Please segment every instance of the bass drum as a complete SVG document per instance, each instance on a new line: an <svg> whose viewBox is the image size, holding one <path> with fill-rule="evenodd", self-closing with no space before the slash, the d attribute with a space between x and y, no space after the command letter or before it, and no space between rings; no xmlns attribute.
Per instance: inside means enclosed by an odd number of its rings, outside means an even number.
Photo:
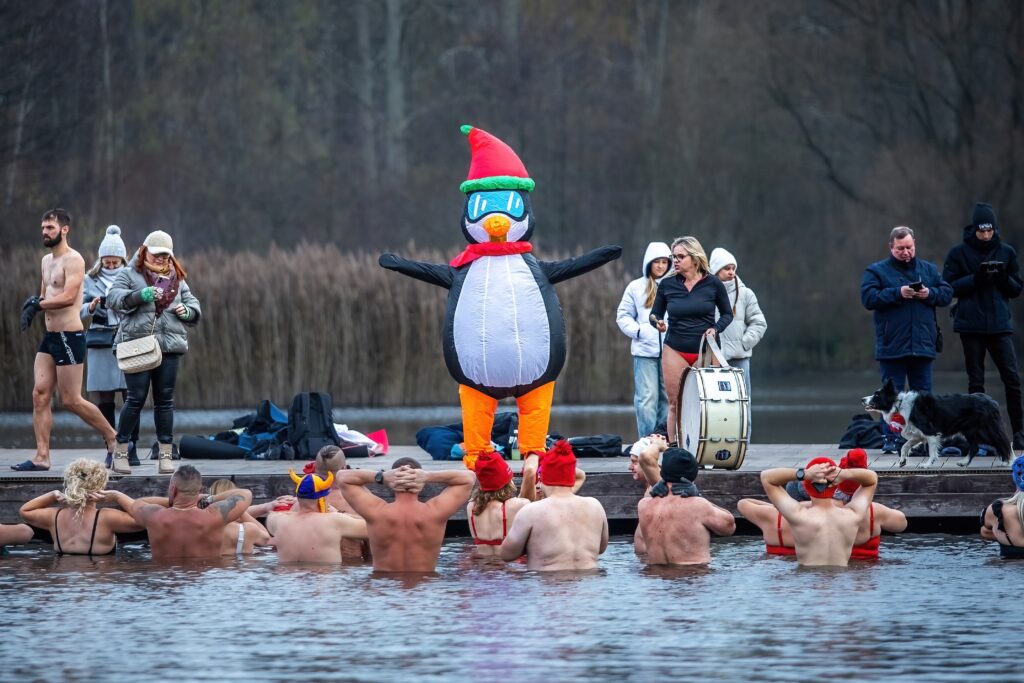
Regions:
<svg viewBox="0 0 1024 683"><path fill-rule="evenodd" d="M733 470L742 466L748 444L749 406L742 370L730 367L694 367L687 371L676 414L680 416L679 435L679 444L695 456L699 466Z"/></svg>

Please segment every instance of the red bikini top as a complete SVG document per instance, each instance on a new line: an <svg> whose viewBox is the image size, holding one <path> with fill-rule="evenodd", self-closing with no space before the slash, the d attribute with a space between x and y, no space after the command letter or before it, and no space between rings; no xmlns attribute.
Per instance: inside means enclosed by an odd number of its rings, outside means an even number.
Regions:
<svg viewBox="0 0 1024 683"><path fill-rule="evenodd" d="M475 545L485 545L496 546L501 545L507 534L506 501L503 501L501 506L502 516L502 537L499 539L482 539L478 538L474 519L474 515L470 515L470 523Z"/></svg>

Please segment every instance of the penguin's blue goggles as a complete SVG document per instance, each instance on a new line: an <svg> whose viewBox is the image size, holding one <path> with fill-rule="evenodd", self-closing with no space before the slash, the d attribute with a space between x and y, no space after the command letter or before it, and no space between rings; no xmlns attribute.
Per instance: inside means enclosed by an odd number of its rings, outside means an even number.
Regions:
<svg viewBox="0 0 1024 683"><path fill-rule="evenodd" d="M513 190L499 190L495 191L483 191L470 193L467 199L466 214L469 220L475 222L485 215L492 213L503 213L516 220L522 219L526 214L526 205L520 192Z"/></svg>

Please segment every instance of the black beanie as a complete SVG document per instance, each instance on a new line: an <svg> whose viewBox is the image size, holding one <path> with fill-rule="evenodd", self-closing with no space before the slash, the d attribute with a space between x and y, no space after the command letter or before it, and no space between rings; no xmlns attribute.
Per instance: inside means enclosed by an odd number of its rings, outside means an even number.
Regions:
<svg viewBox="0 0 1024 683"><path fill-rule="evenodd" d="M679 483L684 479L694 481L698 474L699 470L695 456L688 451L680 448L669 448L662 454L661 475L663 480L670 483Z"/></svg>
<svg viewBox="0 0 1024 683"><path fill-rule="evenodd" d="M972 225L976 227L987 224L997 228L996 217L993 207L989 203L977 202L974 208L972 216Z"/></svg>

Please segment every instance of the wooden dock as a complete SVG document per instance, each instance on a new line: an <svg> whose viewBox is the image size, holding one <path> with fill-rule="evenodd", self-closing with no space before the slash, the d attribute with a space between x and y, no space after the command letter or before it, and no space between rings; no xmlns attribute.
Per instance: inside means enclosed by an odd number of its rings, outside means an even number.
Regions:
<svg viewBox="0 0 1024 683"><path fill-rule="evenodd" d="M979 510L996 498L1009 495L1014 489L1008 469L989 457L977 458L967 470L956 465L954 458L940 459L935 469L919 469L920 458L911 458L906 468L897 468L895 455L883 455L878 451L869 451L869 465L881 477L875 500L903 511L911 521L911 530L931 530L955 527L965 530L974 526ZM801 466L813 457L824 455L838 460L844 452L830 444L755 444L749 448L743 467L738 471L704 470L696 482L706 498L734 512L738 499L747 497L765 498L758 475L764 468ZM23 449L0 450L0 523L17 522L19 505L35 496L62 486L63 467L78 457L102 458L104 454L95 450L57 450L52 453L53 468L47 472L13 472L8 467L31 457L34 451ZM588 477L581 494L597 497L604 506L610 520L620 522L618 529L635 522L637 502L644 491L628 472L628 458L579 459ZM253 491L255 503L294 491L287 468L301 469L303 461L182 460L198 467L206 483L225 477ZM166 494L168 475L157 475L156 461L146 460L129 476L111 475L111 486L134 497ZM414 446L393 446L388 455L370 459L350 459L350 466L361 469L388 468L397 457L413 456L428 470L461 467L459 462L430 460L428 454ZM521 465L512 461L512 469L518 473ZM385 496L389 491L378 488L374 491ZM464 520L463 511L453 519Z"/></svg>

